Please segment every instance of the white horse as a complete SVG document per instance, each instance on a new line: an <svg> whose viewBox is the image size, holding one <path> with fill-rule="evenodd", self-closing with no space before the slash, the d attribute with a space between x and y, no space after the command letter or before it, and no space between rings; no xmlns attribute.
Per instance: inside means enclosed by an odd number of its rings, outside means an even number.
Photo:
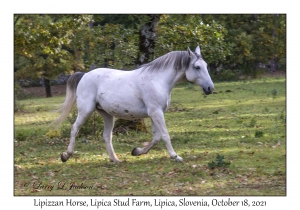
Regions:
<svg viewBox="0 0 300 210"><path fill-rule="evenodd" d="M171 91L175 84L185 79L202 87L204 93L207 95L212 93L214 89L214 85L207 70L207 64L202 58L199 45L193 53L189 48L187 51L174 51L162 56L147 64L140 66L137 70L126 71L104 68L99 68L86 73L77 72L70 77L67 83L66 97L61 109L61 114L56 121L57 125L63 122L75 103L77 103L78 115L76 120L72 127L70 135L70 142L66 152L61 153L61 159L63 162L67 161L74 151L75 138L80 128L86 120L95 109L104 118L104 128L103 135L110 160L116 163L120 162L114 151L112 143L112 132L114 124L114 117L126 119L130 120L150 117L152 122L153 139L151 143L144 147L140 148L134 148L131 154L134 156L145 154L162 139L165 142L169 155L177 161L182 162L182 158L176 154L171 144L170 137L164 119L164 111L166 111L170 103L171 97Z"/></svg>

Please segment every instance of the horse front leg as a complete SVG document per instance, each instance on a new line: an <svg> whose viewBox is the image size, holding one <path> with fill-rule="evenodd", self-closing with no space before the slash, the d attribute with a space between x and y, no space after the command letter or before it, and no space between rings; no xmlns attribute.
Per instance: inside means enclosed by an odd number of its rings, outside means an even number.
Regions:
<svg viewBox="0 0 300 210"><path fill-rule="evenodd" d="M175 159L175 161L181 162L184 160L179 156L177 155L172 146L169 134L167 130L164 118L163 112L159 110L155 110L157 111L149 112L149 116L151 117L152 123L153 139L151 143L147 146L142 148L137 148L133 149L132 154L133 155L135 156L147 153L151 148L157 144L160 139L162 139L165 143L170 157Z"/></svg>

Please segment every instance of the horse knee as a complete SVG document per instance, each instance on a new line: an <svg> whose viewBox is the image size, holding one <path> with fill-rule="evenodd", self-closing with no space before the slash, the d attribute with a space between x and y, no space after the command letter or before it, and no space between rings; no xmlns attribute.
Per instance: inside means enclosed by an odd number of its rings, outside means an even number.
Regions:
<svg viewBox="0 0 300 210"><path fill-rule="evenodd" d="M108 133L103 133L103 137L106 143L108 141L109 142L112 138L112 133L110 132Z"/></svg>

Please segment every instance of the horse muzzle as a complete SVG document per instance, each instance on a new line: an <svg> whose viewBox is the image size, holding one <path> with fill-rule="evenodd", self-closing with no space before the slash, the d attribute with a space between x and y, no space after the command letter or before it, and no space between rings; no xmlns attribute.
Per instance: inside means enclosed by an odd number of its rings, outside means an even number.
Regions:
<svg viewBox="0 0 300 210"><path fill-rule="evenodd" d="M204 93L206 94L204 95L208 95L213 93L214 87L209 87L205 88L202 88Z"/></svg>

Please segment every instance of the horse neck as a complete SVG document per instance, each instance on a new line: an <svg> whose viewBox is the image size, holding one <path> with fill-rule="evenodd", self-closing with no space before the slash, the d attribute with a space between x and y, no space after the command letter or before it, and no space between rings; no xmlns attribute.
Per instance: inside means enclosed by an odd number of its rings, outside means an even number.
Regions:
<svg viewBox="0 0 300 210"><path fill-rule="evenodd" d="M170 68L169 71L168 75L167 73L167 77L166 81L170 84L170 88L172 88L178 83L182 81L185 77L185 71L180 70L176 70L172 68Z"/></svg>
<svg viewBox="0 0 300 210"><path fill-rule="evenodd" d="M147 71L143 72L142 70L142 74L145 74L150 80L154 80L156 82L160 84L160 86L164 87L170 92L174 86L185 78L185 71L175 70L174 68L170 67L156 71L151 72Z"/></svg>

